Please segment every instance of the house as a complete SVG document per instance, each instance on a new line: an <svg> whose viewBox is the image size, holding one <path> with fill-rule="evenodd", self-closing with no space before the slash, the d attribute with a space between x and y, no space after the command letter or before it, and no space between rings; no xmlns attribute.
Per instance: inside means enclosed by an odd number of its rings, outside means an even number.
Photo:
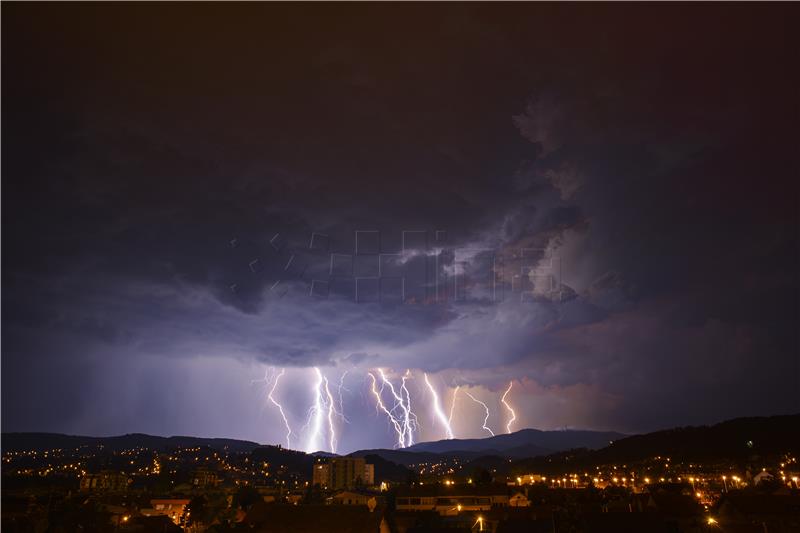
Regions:
<svg viewBox="0 0 800 533"><path fill-rule="evenodd" d="M207 468L197 468L192 474L192 484L194 488L204 488L215 487L220 481L217 473Z"/></svg>
<svg viewBox="0 0 800 533"><path fill-rule="evenodd" d="M87 491L123 492L127 490L128 486L131 481L126 474L109 470L104 470L98 473L84 475L80 480L80 490Z"/></svg>
<svg viewBox="0 0 800 533"><path fill-rule="evenodd" d="M763 482L769 482L774 480L774 475L769 472L763 470L757 474L753 477L753 481L755 485L757 485Z"/></svg>
<svg viewBox="0 0 800 533"><path fill-rule="evenodd" d="M354 505L362 505L367 506L370 499L377 501L374 495L367 493L352 491L342 491L333 496L333 504Z"/></svg>
<svg viewBox="0 0 800 533"><path fill-rule="evenodd" d="M303 499L303 495L299 494L288 494L285 498L287 503L291 504L292 505L296 505L300 503Z"/></svg>
<svg viewBox="0 0 800 533"><path fill-rule="evenodd" d="M509 498L508 505L511 507L526 507L530 505L530 503L527 497L524 493L520 492L516 492Z"/></svg>
<svg viewBox="0 0 800 533"><path fill-rule="evenodd" d="M464 485L437 485L402 487L398 491L395 503L398 511L435 511L441 515L456 515L462 512L487 511L495 507L509 507L509 499L508 488L504 485L492 485L482 486L470 484Z"/></svg>
<svg viewBox="0 0 800 533"><path fill-rule="evenodd" d="M150 499L151 508L142 508L140 511L142 515L147 517L158 516L166 516L175 524L180 524L181 518L184 512L185 508L189 503L190 499Z"/></svg>

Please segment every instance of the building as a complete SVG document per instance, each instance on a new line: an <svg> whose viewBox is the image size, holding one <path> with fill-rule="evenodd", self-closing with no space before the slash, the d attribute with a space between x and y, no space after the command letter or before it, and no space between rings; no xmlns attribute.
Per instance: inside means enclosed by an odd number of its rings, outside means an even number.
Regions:
<svg viewBox="0 0 800 533"><path fill-rule="evenodd" d="M374 494L369 494L353 491L343 491L334 495L332 500L334 504L353 505L362 505L366 506L369 505L369 500L373 500L373 505L378 504Z"/></svg>
<svg viewBox="0 0 800 533"><path fill-rule="evenodd" d="M181 518L187 505L191 501L188 499L150 499L151 508L144 508L140 510L141 514L146 517L159 516L167 516L175 525L180 524Z"/></svg>
<svg viewBox="0 0 800 533"><path fill-rule="evenodd" d="M462 512L486 511L498 507L508 507L510 502L508 487L501 485L478 486L471 484L465 485L438 485L403 487L398 490L395 502L398 511L435 511L441 515L455 515ZM518 507L521 502L518 498L514 501Z"/></svg>
<svg viewBox="0 0 800 533"><path fill-rule="evenodd" d="M763 482L770 482L774 480L774 475L769 472L763 470L757 474L753 478L753 482L757 485Z"/></svg>
<svg viewBox="0 0 800 533"><path fill-rule="evenodd" d="M513 495L509 499L508 505L512 507L528 507L530 504L529 500L525 494L521 492L517 492Z"/></svg>
<svg viewBox="0 0 800 533"><path fill-rule="evenodd" d="M122 473L108 470L104 470L96 474L87 474L80 479L80 490L85 491L98 491L119 492L127 490L129 482L128 476Z"/></svg>
<svg viewBox="0 0 800 533"><path fill-rule="evenodd" d="M205 488L214 487L218 484L219 480L217 473L206 468L199 468L192 473L192 485L196 488Z"/></svg>
<svg viewBox="0 0 800 533"><path fill-rule="evenodd" d="M321 487L328 487L330 483L330 463L315 463L313 467L312 480L312 485L318 485Z"/></svg>
<svg viewBox="0 0 800 533"><path fill-rule="evenodd" d="M374 486L374 465L366 463L365 458L339 457L330 459L326 462L315 463L312 475L313 484L318 484L322 487L335 490L354 488L360 486Z"/></svg>

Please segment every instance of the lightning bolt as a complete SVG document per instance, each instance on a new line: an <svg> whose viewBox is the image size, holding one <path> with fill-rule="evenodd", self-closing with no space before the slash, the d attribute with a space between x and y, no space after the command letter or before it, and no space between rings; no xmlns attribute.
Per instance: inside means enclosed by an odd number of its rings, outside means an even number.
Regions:
<svg viewBox="0 0 800 533"><path fill-rule="evenodd" d="M416 415L412 412L411 407L410 393L406 386L406 381L412 377L409 369L408 368L401 380L399 403L400 407L403 413L403 428L405 436L405 440L406 446L411 446L413 443L413 431L416 430L417 424L417 420ZM403 400L403 394L405 391L405 400Z"/></svg>
<svg viewBox="0 0 800 533"><path fill-rule="evenodd" d="M439 400L439 397L435 390L431 384L426 373L424 373L424 379L433 396L433 409L436 416L444 426L447 438L448 439L453 439L454 437L452 430L447 418L442 410Z"/></svg>
<svg viewBox="0 0 800 533"><path fill-rule="evenodd" d="M335 405L333 397L330 391L328 379L323 376L324 386L325 392L327 396L327 403L329 434L329 439L330 451L335 454L336 452L336 443L337 445L334 422L334 415L338 414L335 409Z"/></svg>
<svg viewBox="0 0 800 533"><path fill-rule="evenodd" d="M312 389L314 396L314 402L309 410L308 420L305 427L311 425L311 431L309 434L306 445L306 453L312 453L319 450L318 441L322 432L324 412L324 402L322 394L322 388L324 381L321 371L318 367L313 367L317 377L317 381Z"/></svg>
<svg viewBox="0 0 800 533"><path fill-rule="evenodd" d="M495 436L494 432L486 425L490 415L488 407L485 403L477 399L468 392L464 391L473 401L483 406L485 410L486 415L483 424L483 429L489 432L491 436Z"/></svg>
<svg viewBox="0 0 800 533"><path fill-rule="evenodd" d="M346 369L342 375L341 375L339 384L338 389L339 409L339 413L346 422L350 422L345 419L343 415L344 411L343 406L343 401L342 390L350 391L344 387L344 382L346 375L347 377L348 372Z"/></svg>
<svg viewBox="0 0 800 533"><path fill-rule="evenodd" d="M287 418L284 412L282 405L276 401L273 395L277 387L279 379L285 374L285 369L281 369L280 373L276 375L271 388L268 394L268 398L273 405L277 408L283 420L287 430L286 438L287 440L287 449L291 449L291 438L292 432Z"/></svg>
<svg viewBox="0 0 800 533"><path fill-rule="evenodd" d="M417 425L417 416L412 412L410 404L410 394L406 386L406 381L412 376L409 369L402 378L399 395L391 382L386 376L382 369L376 369L382 378L382 391L384 386L388 387L395 401L393 407L389 410L397 421L400 427L400 447L406 447L413 444L413 433L416 429ZM399 408L400 414L399 418L394 414Z"/></svg>
<svg viewBox="0 0 800 533"><path fill-rule="evenodd" d="M398 443L397 447L401 448L405 447L405 440L403 430L399 421L385 405L382 400L381 395L377 388L377 381L374 375L370 372L367 373L371 379L371 391L376 400L376 411L379 409L383 411L394 427L398 437Z"/></svg>
<svg viewBox="0 0 800 533"><path fill-rule="evenodd" d="M418 428L418 420L416 415L411 408L411 400L410 393L406 386L406 380L413 377L408 369L401 381L401 396L403 391L405 392L406 398L404 410L405 416L405 421L407 433L407 443L409 446L413 444L413 432Z"/></svg>
<svg viewBox="0 0 800 533"><path fill-rule="evenodd" d="M513 381L514 380L510 381L508 389L506 390L501 399L501 401L504 405L511 413L511 419L507 422L506 427L508 433L511 433L511 424L515 421L516 417L515 413L513 409L506 400L507 396L511 390L513 385Z"/></svg>
<svg viewBox="0 0 800 533"><path fill-rule="evenodd" d="M452 402L448 420L448 424L451 424L454 413L454 409L456 404L456 400L458 391L459 391L460 385L457 385L454 390Z"/></svg>

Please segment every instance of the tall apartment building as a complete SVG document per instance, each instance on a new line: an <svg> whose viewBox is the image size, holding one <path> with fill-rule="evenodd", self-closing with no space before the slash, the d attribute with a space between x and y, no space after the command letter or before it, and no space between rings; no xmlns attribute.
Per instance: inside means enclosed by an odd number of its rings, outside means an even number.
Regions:
<svg viewBox="0 0 800 533"><path fill-rule="evenodd" d="M339 457L329 459L326 463L320 462L314 464L312 478L314 484L318 484L324 488L336 490L350 488L354 488L360 485L367 486L374 485L374 465L366 463L364 458Z"/></svg>

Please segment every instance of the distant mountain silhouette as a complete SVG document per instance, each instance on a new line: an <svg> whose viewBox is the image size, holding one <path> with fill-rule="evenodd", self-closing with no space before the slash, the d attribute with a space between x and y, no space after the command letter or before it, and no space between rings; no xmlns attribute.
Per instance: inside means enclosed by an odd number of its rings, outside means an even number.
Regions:
<svg viewBox="0 0 800 533"><path fill-rule="evenodd" d="M709 426L683 427L632 436L616 441L610 446L591 453L596 459L613 461L619 458L634 460L660 455L702 460L722 457L734 460L741 459L755 455L768 455L789 452L800 452L800 414L782 416L737 418Z"/></svg>
<svg viewBox="0 0 800 533"><path fill-rule="evenodd" d="M626 436L615 432L604 432L577 430L542 431L535 429L523 429L509 434L503 434L481 439L452 439L419 443L405 449L406 451L421 452L446 453L457 451L462 452L480 452L484 455L495 453L513 458L539 456L575 448L600 449L613 442Z"/></svg>
<svg viewBox="0 0 800 533"><path fill-rule="evenodd" d="M471 460L487 454L481 451L452 451L444 454L429 452L422 452L406 451L409 449L370 449L366 450L359 450L348 455L351 457L357 457L378 456L388 461L401 465L406 465L417 464L427 462L436 462L442 459L443 455L449 458L457 458L463 460ZM497 450L489 453L492 454L498 454Z"/></svg>
<svg viewBox="0 0 800 533"><path fill-rule="evenodd" d="M163 451L169 451L177 448L198 447L207 447L219 451L250 452L261 445L255 442L231 439L182 436L162 437L136 433L110 437L96 437L67 435L55 433L2 433L2 451L64 449L72 449L83 446L88 446L94 448L100 446L109 451L117 451L139 447L143 447Z"/></svg>
<svg viewBox="0 0 800 533"><path fill-rule="evenodd" d="M660 455L691 460L726 458L736 460L789 452L800 453L800 414L794 415L734 419L711 426L685 427L626 437L620 433L570 430L548 431L529 429L482 439L456 439L419 443L406 449L386 449L360 450L349 454L355 457L377 456L398 466L438 461L444 458L457 458L464 461L485 460L490 458L523 459L532 465L555 465L567 460L573 466L632 461ZM319 457L329 455L322 452L311 455L243 440L181 436L165 437L137 434L108 437L75 436L52 433L2 433L2 451L64 449L86 446L95 449L100 446L107 452L143 447L161 451L169 451L179 447L205 447L221 451L252 453L264 460L280 460L286 465L290 460L298 471L305 471ZM402 478L407 472L382 463L380 469L396 479Z"/></svg>
<svg viewBox="0 0 800 533"><path fill-rule="evenodd" d="M667 457L686 462L727 461L743 465L754 463L759 466L763 458L776 458L786 453L794 455L800 454L800 415L740 418L727 421L715 425L677 428L623 438L606 447L597 450L579 449L568 450L545 456L523 458L504 465L497 470L497 474L508 474L514 471L533 471L545 473L590 469L596 465L620 463L633 463L658 456ZM474 462L480 467L484 459L480 459ZM472 468L473 464L467 464L465 468Z"/></svg>

